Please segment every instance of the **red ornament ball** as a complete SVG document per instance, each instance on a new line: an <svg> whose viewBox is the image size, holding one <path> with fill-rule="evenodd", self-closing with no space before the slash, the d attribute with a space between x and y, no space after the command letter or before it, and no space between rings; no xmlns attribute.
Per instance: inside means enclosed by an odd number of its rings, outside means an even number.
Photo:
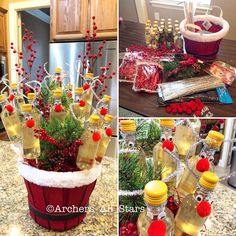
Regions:
<svg viewBox="0 0 236 236"><path fill-rule="evenodd" d="M26 126L29 128L33 128L35 125L35 121L32 119L26 121Z"/></svg>
<svg viewBox="0 0 236 236"><path fill-rule="evenodd" d="M60 104L56 104L58 105L55 105L54 110L56 112L61 112L62 110L62 106Z"/></svg>
<svg viewBox="0 0 236 236"><path fill-rule="evenodd" d="M83 87L84 90L86 90L90 88L90 85L88 84L84 84Z"/></svg>
<svg viewBox="0 0 236 236"><path fill-rule="evenodd" d="M79 102L79 106L82 107L83 107L87 104L86 103L84 100L80 100Z"/></svg>
<svg viewBox="0 0 236 236"><path fill-rule="evenodd" d="M14 111L14 107L10 104L9 104L5 107L6 109L9 113L15 112Z"/></svg>
<svg viewBox="0 0 236 236"><path fill-rule="evenodd" d="M196 164L196 168L199 172L203 172L208 171L210 167L210 163L208 159L207 158L203 158L199 160Z"/></svg>
<svg viewBox="0 0 236 236"><path fill-rule="evenodd" d="M209 202L205 201L201 201L197 206L197 212L200 217L206 217L210 215L211 213L211 206Z"/></svg>
<svg viewBox="0 0 236 236"><path fill-rule="evenodd" d="M70 90L67 94L67 95L70 99L72 96L72 92Z"/></svg>
<svg viewBox="0 0 236 236"><path fill-rule="evenodd" d="M101 138L101 136L99 132L94 132L92 136L92 138L94 142L98 142Z"/></svg>
<svg viewBox="0 0 236 236"><path fill-rule="evenodd" d="M166 225L164 221L162 220L154 220L150 225L147 232L148 232L148 236L165 236L166 234Z"/></svg>
<svg viewBox="0 0 236 236"><path fill-rule="evenodd" d="M100 113L103 117L104 116L108 113L106 108L101 108Z"/></svg>
<svg viewBox="0 0 236 236"><path fill-rule="evenodd" d="M9 99L9 101L13 101L15 97L14 94L10 94Z"/></svg>
<svg viewBox="0 0 236 236"><path fill-rule="evenodd" d="M113 133L112 128L107 128L106 131L105 131L107 136L111 137Z"/></svg>
<svg viewBox="0 0 236 236"><path fill-rule="evenodd" d="M162 145L163 150L165 148L166 148L170 151L172 152L174 149L174 145L172 141L171 143L171 141L167 139L167 140L164 141Z"/></svg>

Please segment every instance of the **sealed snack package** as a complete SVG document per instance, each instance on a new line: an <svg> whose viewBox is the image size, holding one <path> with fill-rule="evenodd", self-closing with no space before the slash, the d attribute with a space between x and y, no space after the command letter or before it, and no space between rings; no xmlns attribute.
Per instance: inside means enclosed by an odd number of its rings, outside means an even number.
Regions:
<svg viewBox="0 0 236 236"><path fill-rule="evenodd" d="M225 87L225 85L220 78L212 76L201 76L203 77L198 77L186 79L174 82L170 82L161 84L158 85L158 95L163 101L167 101L181 97L205 91L211 90L220 87Z"/></svg>
<svg viewBox="0 0 236 236"><path fill-rule="evenodd" d="M163 69L162 65L158 62L150 61L137 61L136 74L134 81L133 88L134 91L144 91L150 93L156 93L158 84L162 83L163 81Z"/></svg>

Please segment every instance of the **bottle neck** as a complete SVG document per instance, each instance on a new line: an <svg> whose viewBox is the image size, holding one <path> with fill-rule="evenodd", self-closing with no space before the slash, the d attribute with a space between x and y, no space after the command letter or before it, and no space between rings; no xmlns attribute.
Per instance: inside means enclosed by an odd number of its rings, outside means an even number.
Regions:
<svg viewBox="0 0 236 236"><path fill-rule="evenodd" d="M125 132L123 133L122 131L123 142L122 142L123 144L123 148L126 149L134 150L138 149L136 147L136 139L135 135L136 136L135 132Z"/></svg>
<svg viewBox="0 0 236 236"><path fill-rule="evenodd" d="M194 196L195 200L199 202L204 200L205 201L209 201L211 198L211 194L212 196L213 191L205 188L198 183L197 186L197 188L193 196Z"/></svg>
<svg viewBox="0 0 236 236"><path fill-rule="evenodd" d="M214 148L211 146L205 143L199 154L199 157L206 158L211 162L215 161L214 160L215 153L219 150L215 148Z"/></svg>
<svg viewBox="0 0 236 236"><path fill-rule="evenodd" d="M95 131L99 129L99 125L98 124L94 124L89 122L88 125L89 132L90 131Z"/></svg>
<svg viewBox="0 0 236 236"><path fill-rule="evenodd" d="M161 127L161 141L163 141L167 139L174 138L172 137L173 133L172 128L165 127ZM163 140L162 139L163 137Z"/></svg>
<svg viewBox="0 0 236 236"><path fill-rule="evenodd" d="M151 219L152 220L164 219L166 216L165 209L166 203L162 204L163 205L154 206L148 205L146 202L147 210L147 214L146 212L147 217Z"/></svg>
<svg viewBox="0 0 236 236"><path fill-rule="evenodd" d="M54 100L54 105L62 104L61 103L61 97L55 97Z"/></svg>

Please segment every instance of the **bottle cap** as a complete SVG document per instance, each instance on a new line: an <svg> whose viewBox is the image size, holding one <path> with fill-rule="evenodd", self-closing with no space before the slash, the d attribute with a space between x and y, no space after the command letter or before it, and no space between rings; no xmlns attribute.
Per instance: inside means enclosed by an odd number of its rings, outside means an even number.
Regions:
<svg viewBox="0 0 236 236"><path fill-rule="evenodd" d="M104 95L102 100L106 103L109 103L111 100L112 99L111 96L107 95Z"/></svg>
<svg viewBox="0 0 236 236"><path fill-rule="evenodd" d="M17 84L16 83L12 83L11 85L10 83L10 88L15 89L17 89Z"/></svg>
<svg viewBox="0 0 236 236"><path fill-rule="evenodd" d="M0 102L1 102L6 99L6 95L5 94L1 94L0 97Z"/></svg>
<svg viewBox="0 0 236 236"><path fill-rule="evenodd" d="M165 22L165 19L163 18L162 17L161 22Z"/></svg>
<svg viewBox="0 0 236 236"><path fill-rule="evenodd" d="M152 21L148 19L146 22L146 23L150 23Z"/></svg>
<svg viewBox="0 0 236 236"><path fill-rule="evenodd" d="M152 23L157 25L158 23L158 21L157 20L153 20L155 21Z"/></svg>
<svg viewBox="0 0 236 236"><path fill-rule="evenodd" d="M172 21L171 17L170 19L169 17L168 22Z"/></svg>
<svg viewBox="0 0 236 236"><path fill-rule="evenodd" d="M149 27L145 27L145 32L147 32L151 29Z"/></svg>
<svg viewBox="0 0 236 236"><path fill-rule="evenodd" d="M56 97L61 97L62 95L62 91L60 90L56 90L53 92L53 96Z"/></svg>
<svg viewBox="0 0 236 236"><path fill-rule="evenodd" d="M79 95L83 94L84 90L83 87L76 87L75 89L75 93Z"/></svg>
<svg viewBox="0 0 236 236"><path fill-rule="evenodd" d="M55 73L56 73L60 74L62 69L58 67L56 68L55 69Z"/></svg>
<svg viewBox="0 0 236 236"><path fill-rule="evenodd" d="M144 189L144 201L149 205L156 206L161 205L167 201L167 185L163 182L158 180L154 180L147 183Z"/></svg>
<svg viewBox="0 0 236 236"><path fill-rule="evenodd" d="M214 173L209 171L204 172L201 176L200 181L199 179L199 184L203 187L207 189L214 189L219 181L219 177Z"/></svg>
<svg viewBox="0 0 236 236"><path fill-rule="evenodd" d="M136 131L136 124L134 120L121 120L120 123L120 128L123 133L134 132Z"/></svg>
<svg viewBox="0 0 236 236"><path fill-rule="evenodd" d="M224 139L224 135L222 133L215 131L211 130L208 134L206 138L207 144L215 148L220 148L222 143ZM212 141L209 140L214 140Z"/></svg>
<svg viewBox="0 0 236 236"><path fill-rule="evenodd" d="M28 93L27 98L29 99L27 100L31 100L35 99L35 93Z"/></svg>
<svg viewBox="0 0 236 236"><path fill-rule="evenodd" d="M66 86L67 89L73 89L73 85L70 83L69 82Z"/></svg>
<svg viewBox="0 0 236 236"><path fill-rule="evenodd" d="M104 118L104 120L110 123L113 121L114 117L111 115L110 114L106 114Z"/></svg>
<svg viewBox="0 0 236 236"><path fill-rule="evenodd" d="M32 111L32 104L22 104L21 107L22 112L28 112Z"/></svg>
<svg viewBox="0 0 236 236"><path fill-rule="evenodd" d="M93 124L97 124L100 120L100 117L98 115L94 114L92 115L91 115L89 119L89 123Z"/></svg>
<svg viewBox="0 0 236 236"><path fill-rule="evenodd" d="M90 73L86 73L85 78L90 79L92 79L94 76L94 74L89 72Z"/></svg>
<svg viewBox="0 0 236 236"><path fill-rule="evenodd" d="M172 119L160 119L160 125L161 127L174 128L174 120Z"/></svg>

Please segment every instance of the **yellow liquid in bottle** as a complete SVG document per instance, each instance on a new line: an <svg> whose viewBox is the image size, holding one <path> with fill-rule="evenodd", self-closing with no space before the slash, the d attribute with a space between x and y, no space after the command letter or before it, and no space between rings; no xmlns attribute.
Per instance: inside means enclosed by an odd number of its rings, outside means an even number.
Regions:
<svg viewBox="0 0 236 236"><path fill-rule="evenodd" d="M64 122L65 118L67 114L66 111L56 112L55 112L54 108L53 108L50 113L50 118L56 118L63 122Z"/></svg>
<svg viewBox="0 0 236 236"><path fill-rule="evenodd" d="M93 134L88 128L87 130L85 130L81 137L81 140L83 144L79 148L77 159L77 161L76 163L78 168L79 168L82 170L87 169L91 169L93 166L94 165L97 152L99 144L99 140L98 142L94 142L92 138Z"/></svg>
<svg viewBox="0 0 236 236"><path fill-rule="evenodd" d="M91 108L93 100L93 93L91 89L90 89L84 93L84 98L87 104L86 103L85 110L85 116L87 117L89 116L91 112Z"/></svg>
<svg viewBox="0 0 236 236"><path fill-rule="evenodd" d="M182 236L186 235L197 236L202 228L207 218L208 217L200 217L197 212L196 208L199 202L198 202L194 199L193 195L189 195L183 199L181 206L175 218L175 236Z"/></svg>
<svg viewBox="0 0 236 236"><path fill-rule="evenodd" d="M197 135L193 134L192 129L188 126L184 125L180 125L176 127L176 131L174 137L174 143L177 147L180 158L184 159L188 152L191 146L195 143L196 143L196 136ZM195 154L196 148L193 151L193 155Z"/></svg>
<svg viewBox="0 0 236 236"><path fill-rule="evenodd" d="M81 123L82 125L85 121L85 107L80 107L79 104L75 103L76 104L73 104L72 108L74 113L76 117Z"/></svg>
<svg viewBox="0 0 236 236"><path fill-rule="evenodd" d="M101 163L102 160L107 150L108 146L110 142L111 137L109 137L104 133L99 144L96 156L96 161L100 163Z"/></svg>
<svg viewBox="0 0 236 236"><path fill-rule="evenodd" d="M22 96L20 95L16 95L16 97L14 99L14 104L19 111L21 109L21 105L24 104L25 104L25 102Z"/></svg>
<svg viewBox="0 0 236 236"><path fill-rule="evenodd" d="M184 171L183 175L177 188L179 192L181 197L184 197L189 194L193 194L195 191L197 187L198 179L196 179L194 175L190 172L188 168L186 167ZM196 166L197 161L201 158L198 156L194 156L190 158L189 163L191 167L194 171L200 177L202 174L202 172L197 171ZM214 170L213 169L212 164L210 167L210 171Z"/></svg>
<svg viewBox="0 0 236 236"><path fill-rule="evenodd" d="M22 133L21 124L18 117L17 113L12 113L9 115L3 111L1 115L1 118L7 134L10 141L15 142L19 142L21 139Z"/></svg>
<svg viewBox="0 0 236 236"><path fill-rule="evenodd" d="M147 216L147 210L145 209L144 211L140 213L139 218L138 216L137 224L139 235L140 236L148 236L148 231L147 233L150 223L151 225L152 219ZM165 208L166 217L164 220L166 224L166 236L173 236L174 226L174 218L172 212L167 208Z"/></svg>

